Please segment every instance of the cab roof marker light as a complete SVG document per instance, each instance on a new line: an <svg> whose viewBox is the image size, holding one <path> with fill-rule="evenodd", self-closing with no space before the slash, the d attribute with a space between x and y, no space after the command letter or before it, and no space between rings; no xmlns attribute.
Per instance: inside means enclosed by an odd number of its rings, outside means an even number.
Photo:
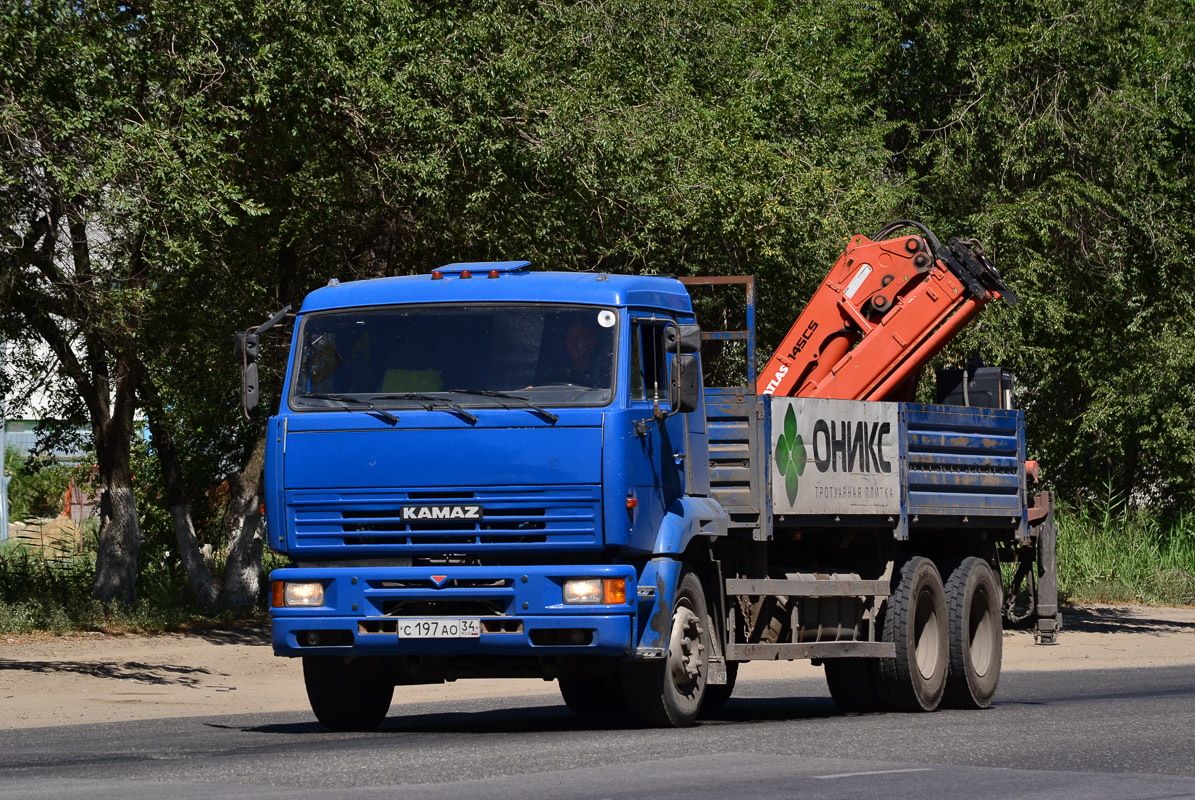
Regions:
<svg viewBox="0 0 1195 800"><path fill-rule="evenodd" d="M442 280L444 277L443 273L439 270L433 270L431 274L431 280Z"/></svg>
<svg viewBox="0 0 1195 800"><path fill-rule="evenodd" d="M466 271L471 275L475 273L479 275L497 272L499 276L528 273L531 262L524 260L518 261L494 261L460 262L443 265L434 271L446 277L458 276L463 278Z"/></svg>

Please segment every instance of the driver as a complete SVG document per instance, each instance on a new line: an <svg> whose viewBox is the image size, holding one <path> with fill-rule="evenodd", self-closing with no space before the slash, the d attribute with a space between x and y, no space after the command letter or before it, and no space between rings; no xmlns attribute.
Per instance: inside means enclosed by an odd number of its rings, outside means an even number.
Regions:
<svg viewBox="0 0 1195 800"><path fill-rule="evenodd" d="M563 381L580 387L599 388L607 387L609 381L610 353L602 344L604 338L598 332L591 321L577 320L567 327L564 339L564 348L567 355L567 362Z"/></svg>
<svg viewBox="0 0 1195 800"><path fill-rule="evenodd" d="M573 374L579 378L589 378L594 376L596 359L595 352L597 345L597 339L590 325L581 321L576 321L567 329L565 340L565 348L569 357ZM592 381L578 379L572 382L579 383L588 383L592 386Z"/></svg>

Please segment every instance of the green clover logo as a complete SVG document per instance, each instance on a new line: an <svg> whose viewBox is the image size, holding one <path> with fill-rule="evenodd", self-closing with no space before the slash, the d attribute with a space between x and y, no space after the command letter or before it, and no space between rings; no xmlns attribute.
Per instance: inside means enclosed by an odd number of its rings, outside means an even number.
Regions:
<svg viewBox="0 0 1195 800"><path fill-rule="evenodd" d="M784 419L784 429L776 443L775 450L776 463L784 480L790 506L795 504L797 495L799 478L805 467L806 452L802 437L797 434L797 421L793 406L789 404Z"/></svg>

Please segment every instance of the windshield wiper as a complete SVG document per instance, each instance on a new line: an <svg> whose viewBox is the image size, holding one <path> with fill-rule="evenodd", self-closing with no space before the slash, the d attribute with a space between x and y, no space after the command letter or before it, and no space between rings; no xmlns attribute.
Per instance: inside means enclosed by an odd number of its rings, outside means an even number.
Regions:
<svg viewBox="0 0 1195 800"><path fill-rule="evenodd" d="M372 396L375 400L379 399L408 400L418 403L428 410L433 410L438 406L443 406L467 420L471 424L478 423L478 417L458 404L448 399L420 393L389 393Z"/></svg>
<svg viewBox="0 0 1195 800"><path fill-rule="evenodd" d="M355 403L366 407L392 425L399 423L399 418L388 411L379 407L372 402L352 395L340 394L306 394L301 396L306 398L330 400L337 402Z"/></svg>
<svg viewBox="0 0 1195 800"><path fill-rule="evenodd" d="M511 400L515 401L525 408L542 416L554 425L559 419L558 415L544 409L521 396L499 391L489 390L457 389L450 389L449 392L490 397L500 400ZM503 407L510 408L503 403Z"/></svg>

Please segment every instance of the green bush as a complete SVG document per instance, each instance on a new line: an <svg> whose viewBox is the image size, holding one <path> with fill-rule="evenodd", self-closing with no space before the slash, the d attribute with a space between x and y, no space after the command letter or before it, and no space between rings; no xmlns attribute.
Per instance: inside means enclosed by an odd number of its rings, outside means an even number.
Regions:
<svg viewBox="0 0 1195 800"><path fill-rule="evenodd" d="M268 591L262 594L261 606L249 614L231 612L207 613L196 606L179 559L170 550L155 546L143 552L138 565L138 601L131 607L117 603L103 604L93 599L96 544L94 530L83 536L81 551L41 551L13 540L0 546L0 634L36 631L58 632L87 630L157 632L235 623L264 619ZM270 555L263 570L263 582L269 570L281 565L282 557Z"/></svg>
<svg viewBox="0 0 1195 800"><path fill-rule="evenodd" d="M72 475L72 466L59 463L50 457L32 458L20 458L14 449L10 448L5 453L5 474L10 477L8 491L10 520L16 520L59 516L64 508L65 497Z"/></svg>
<svg viewBox="0 0 1195 800"><path fill-rule="evenodd" d="M1057 516L1059 527L1058 552L1059 586L1063 596L1074 602L1153 603L1172 605L1195 605L1195 518L1181 514L1168 522L1154 510L1130 507L1122 501L1112 499L1094 503L1084 503L1060 509Z"/></svg>
<svg viewBox="0 0 1195 800"><path fill-rule="evenodd" d="M146 559L138 574L139 598L132 608L118 603L101 604L91 596L94 577L94 546L87 554L68 557L56 557L10 542L0 548L0 633L43 631L57 633L78 630L158 632L264 619L264 606L249 615L227 612L207 615L193 605L189 593L181 587L172 569L164 569L158 560Z"/></svg>

